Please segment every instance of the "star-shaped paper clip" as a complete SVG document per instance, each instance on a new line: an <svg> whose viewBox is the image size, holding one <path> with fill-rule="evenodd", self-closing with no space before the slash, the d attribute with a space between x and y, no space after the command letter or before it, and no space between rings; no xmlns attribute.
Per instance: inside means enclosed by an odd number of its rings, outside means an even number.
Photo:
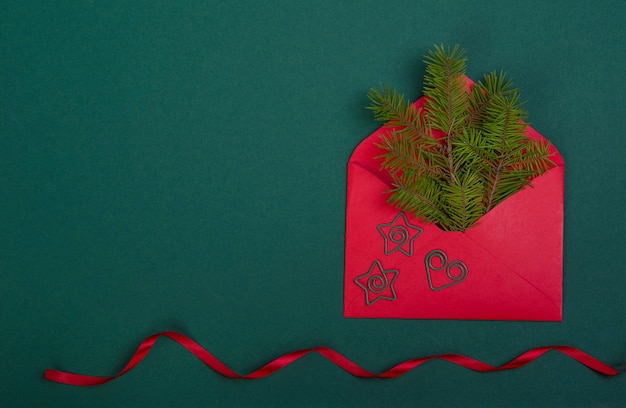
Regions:
<svg viewBox="0 0 626 408"><path fill-rule="evenodd" d="M379 260L375 260L371 266L368 272L355 278L355 283L365 291L366 302L368 306L380 299L388 300L392 301L396 300L396 294L393 285L398 275L398 270L384 270Z"/></svg>
<svg viewBox="0 0 626 408"><path fill-rule="evenodd" d="M399 251L408 256L412 256L413 250L413 242L422 232L421 228L409 223L404 212L399 212L391 223L384 224L380 224L376 227L384 239L384 247L385 255L389 255L395 251Z"/></svg>

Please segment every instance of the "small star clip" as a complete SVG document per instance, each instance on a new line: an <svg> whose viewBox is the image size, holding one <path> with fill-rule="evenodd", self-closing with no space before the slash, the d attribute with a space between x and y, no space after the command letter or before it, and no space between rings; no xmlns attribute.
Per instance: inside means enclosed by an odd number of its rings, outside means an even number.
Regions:
<svg viewBox="0 0 626 408"><path fill-rule="evenodd" d="M421 228L409 223L404 212L399 212L391 223L381 224L376 227L385 240L384 246L385 255L389 255L395 251L399 251L408 256L412 256L413 250L413 242L423 231Z"/></svg>
<svg viewBox="0 0 626 408"><path fill-rule="evenodd" d="M380 299L388 300L392 301L396 300L396 294L393 285L398 275L398 270L384 270L379 260L375 260L371 266L368 272L355 278L355 283L365 291L366 302L368 306Z"/></svg>

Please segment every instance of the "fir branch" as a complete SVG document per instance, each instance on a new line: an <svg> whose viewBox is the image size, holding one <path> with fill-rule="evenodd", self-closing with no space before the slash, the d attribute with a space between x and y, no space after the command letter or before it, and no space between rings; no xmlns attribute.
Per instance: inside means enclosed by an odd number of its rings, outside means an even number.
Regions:
<svg viewBox="0 0 626 408"><path fill-rule="evenodd" d="M442 46L435 46L435 50L430 52L426 57L427 66L425 80L425 107L426 115L432 127L446 133L446 152L450 182L457 183L456 174L456 168L454 164L452 142L456 134L460 132L464 117L468 112L468 102L465 82L464 81L466 60L464 56L464 51L457 45L452 49Z"/></svg>
<svg viewBox="0 0 626 408"><path fill-rule="evenodd" d="M502 96L507 97L520 91L512 88L512 81L506 78L506 74L502 71L498 74L494 71L485 75L483 80L473 84L469 93L468 99L470 107L469 112L463 124L464 126L475 125L479 125L483 117L485 111L492 101L497 96Z"/></svg>
<svg viewBox="0 0 626 408"><path fill-rule="evenodd" d="M457 45L452 49L442 46L435 46L435 51L430 51L426 58L427 67L424 81L425 85L424 93L426 100L425 105L429 121L432 127L448 134L457 134L468 112L468 104L466 86L464 81L466 60L464 56L464 51Z"/></svg>
<svg viewBox="0 0 626 408"><path fill-rule="evenodd" d="M486 186L490 189L486 198L490 201L484 202L486 213L492 209L507 198L521 190L524 187L530 184L530 179L532 172L522 169L520 170L514 170L498 171L494 177L494 180L488 180L489 182Z"/></svg>
<svg viewBox="0 0 626 408"><path fill-rule="evenodd" d="M368 94L375 117L391 128L378 145L385 153L380 156L383 160L381 167L389 173L394 181L394 189L390 191L389 202L406 211L436 224L444 230L465 231L483 215L507 198L529 185L533 178L546 172L556 164L551 160L550 144L529 139L526 134L524 120L527 115L520 100L519 92L503 72L487 74L468 91L464 78L466 60L463 49L437 46L426 56L425 96L424 108L418 110L400 94L388 86L370 90ZM442 136L433 137L433 130L443 132Z"/></svg>
<svg viewBox="0 0 626 408"><path fill-rule="evenodd" d="M510 195L508 191L504 192L500 191L504 186L501 183L506 179L507 167L507 162L510 157L520 153L525 148L527 139L524 133L525 125L520 120L525 114L521 107L517 95L506 97L498 95L493 98L492 102L486 111L486 123L483 125L486 141L499 150L498 158L494 164L495 168L492 176L488 178L486 205L486 212L490 211L493 207L503 200L495 198L503 195L507 197Z"/></svg>
<svg viewBox="0 0 626 408"><path fill-rule="evenodd" d="M371 103L367 109L372 110L376 120L384 122L386 127L400 128L401 133L406 132L410 133L412 137L419 138L432 139L432 134L430 129L426 124L421 112L405 99L404 95L392 90L389 85L383 88L381 84L380 88L371 88L368 94L368 97Z"/></svg>
<svg viewBox="0 0 626 408"><path fill-rule="evenodd" d="M437 163L440 159L436 156L440 155L437 151L432 149L436 144L433 139L432 143L415 143L414 139L407 138L395 133L393 133L388 136L381 138L382 142L376 145L387 152L383 155L376 157L376 159L383 158L382 168L394 174L401 172L407 177L419 177L425 175L437 179L443 177L443 173Z"/></svg>
<svg viewBox="0 0 626 408"><path fill-rule="evenodd" d="M550 143L542 143L534 139L527 144L524 153L511 167L515 169L524 169L530 171L534 174L538 175L542 175L548 170L554 167L555 165L551 158L550 147L551 147Z"/></svg>

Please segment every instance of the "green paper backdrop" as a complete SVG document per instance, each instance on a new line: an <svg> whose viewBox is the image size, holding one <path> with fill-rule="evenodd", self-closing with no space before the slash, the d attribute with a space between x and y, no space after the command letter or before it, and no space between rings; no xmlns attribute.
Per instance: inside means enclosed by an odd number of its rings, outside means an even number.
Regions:
<svg viewBox="0 0 626 408"><path fill-rule="evenodd" d="M555 352L520 370L481 375L441 361L431 362L395 381L356 379L314 354L264 380L236 381L221 378L172 341L161 339L143 363L119 380L96 388L77 388L44 381L43 370L53 368L95 375L111 375L120 370L143 338L158 331L176 330L192 337L239 373L246 373L289 350L329 345L370 370L381 371L405 359L439 353L458 352L499 365L531 347L564 343L581 348L610 364L626 363L626 280L624 263L626 179L626 55L625 2L616 1L319 1L80 1L6 2L0 17L0 357L0 406L478 406L625 406L626 376L606 378ZM559 148L566 162L564 323L342 319L346 163L354 147L378 126L365 109L369 87L390 83L413 99L420 97L424 53L436 43L461 44L469 57L468 75L475 78L492 69L506 69L523 92L532 125Z"/></svg>

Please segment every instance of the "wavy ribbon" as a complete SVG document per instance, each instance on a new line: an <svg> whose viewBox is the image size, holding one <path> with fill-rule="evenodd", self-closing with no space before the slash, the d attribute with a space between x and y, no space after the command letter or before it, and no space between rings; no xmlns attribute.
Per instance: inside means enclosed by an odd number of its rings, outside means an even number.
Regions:
<svg viewBox="0 0 626 408"><path fill-rule="evenodd" d="M135 367L144 359L160 336L167 337L177 342L184 347L213 370L226 377L240 379L260 379L268 376L313 352L319 353L333 363L354 376L364 378L396 378L431 360L437 359L447 361L477 372L492 372L515 369L525 366L549 351L556 350L589 368L605 376L617 376L621 371L600 361L588 354L576 348L568 346L551 346L534 348L522 354L506 364L499 366L493 366L472 358L456 354L444 354L407 360L380 374L373 373L361 367L341 354L329 348L321 347L305 349L288 353L270 362L261 368L246 375L241 375L233 371L213 355L193 340L181 334L167 331L150 336L143 341L128 363L118 374L108 377L103 377L77 374L49 369L45 370L45 379L60 383L78 386L92 386L104 384L120 377Z"/></svg>

